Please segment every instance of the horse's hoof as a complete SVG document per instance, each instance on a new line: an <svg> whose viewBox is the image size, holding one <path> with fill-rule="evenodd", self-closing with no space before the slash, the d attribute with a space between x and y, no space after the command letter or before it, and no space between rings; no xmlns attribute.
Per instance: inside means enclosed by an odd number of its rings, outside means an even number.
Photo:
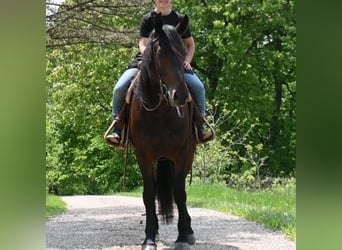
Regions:
<svg viewBox="0 0 342 250"><path fill-rule="evenodd" d="M188 236L187 234L187 239L189 244L191 245L195 244L196 240L196 239L194 235L195 234L189 234Z"/></svg>
<svg viewBox="0 0 342 250"><path fill-rule="evenodd" d="M142 245L142 250L157 250L157 246L156 243L149 239L147 239Z"/></svg>
<svg viewBox="0 0 342 250"><path fill-rule="evenodd" d="M151 244L153 245L147 244L143 244L142 246L142 250L157 250L157 248L156 244Z"/></svg>
<svg viewBox="0 0 342 250"><path fill-rule="evenodd" d="M176 242L175 245L175 250L190 250L190 244L186 242Z"/></svg>

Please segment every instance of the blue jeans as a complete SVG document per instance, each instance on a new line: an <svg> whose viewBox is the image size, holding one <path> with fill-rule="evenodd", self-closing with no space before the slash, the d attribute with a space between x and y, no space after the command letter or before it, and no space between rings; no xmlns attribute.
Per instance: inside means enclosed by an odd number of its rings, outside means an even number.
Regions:
<svg viewBox="0 0 342 250"><path fill-rule="evenodd" d="M136 75L139 69L135 68L127 69L119 79L113 90L113 103L112 110L113 120L117 116L125 100L124 100L128 89L132 80ZM194 98L198 105L202 116L205 117L205 89L203 84L200 80L195 73L185 73L184 76L187 84L192 93Z"/></svg>
<svg viewBox="0 0 342 250"><path fill-rule="evenodd" d="M184 76L186 82L199 108L200 112L203 117L205 117L205 89L204 85L201 81L197 76L196 74L192 72L193 73L185 73Z"/></svg>
<svg viewBox="0 0 342 250"><path fill-rule="evenodd" d="M119 79L115 86L113 91L112 112L113 119L118 115L121 109L121 108L125 101L125 97L132 80L136 75L138 71L138 68L128 68Z"/></svg>

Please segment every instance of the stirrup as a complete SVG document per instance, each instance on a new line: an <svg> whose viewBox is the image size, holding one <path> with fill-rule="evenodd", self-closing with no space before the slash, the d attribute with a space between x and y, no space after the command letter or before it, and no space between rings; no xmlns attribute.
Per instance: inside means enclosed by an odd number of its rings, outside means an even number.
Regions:
<svg viewBox="0 0 342 250"><path fill-rule="evenodd" d="M200 141L198 128L195 123L194 125L195 135L196 142L196 146L197 145L203 144L209 141L214 139L215 137L215 132L213 128L206 119L207 118L202 117L204 121L204 123L208 126L212 133L212 135L206 138L202 138L202 141L201 139Z"/></svg>
<svg viewBox="0 0 342 250"><path fill-rule="evenodd" d="M121 128L121 135L119 139L120 139L119 143L113 143L110 139L110 138L112 135L110 134L113 129L116 125L116 123L122 123L122 121L118 119L114 119L113 121L107 130L104 135L104 138L105 142L112 146L116 148L122 149L123 151L124 147L124 140L125 126L121 124L119 124Z"/></svg>

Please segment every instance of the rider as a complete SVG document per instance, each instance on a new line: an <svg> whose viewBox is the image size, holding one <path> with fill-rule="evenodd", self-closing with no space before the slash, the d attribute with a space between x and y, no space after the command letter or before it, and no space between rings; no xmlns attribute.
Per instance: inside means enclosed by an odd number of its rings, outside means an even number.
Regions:
<svg viewBox="0 0 342 250"><path fill-rule="evenodd" d="M134 78L139 70L138 65L142 58L142 55L147 45L149 36L154 27L154 17L161 12L164 24L168 24L176 26L184 16L184 15L177 12L171 9L172 0L155 0L156 7L148 13L143 16L140 27L139 52L137 56L120 78L114 88L113 93L113 103L112 114L114 120L119 120L118 115L125 100L125 96L133 78ZM197 103L202 117L205 117L205 89L203 84L192 70L191 64L190 64L195 52L195 44L189 27L181 36L186 47L186 54L184 63L185 75L184 73L185 80L193 95L193 96ZM121 138L121 129L117 128L114 123L114 133L106 136L106 140L115 145L119 145ZM206 141L213 137L213 133L205 131L203 124L198 127L198 135L200 142Z"/></svg>

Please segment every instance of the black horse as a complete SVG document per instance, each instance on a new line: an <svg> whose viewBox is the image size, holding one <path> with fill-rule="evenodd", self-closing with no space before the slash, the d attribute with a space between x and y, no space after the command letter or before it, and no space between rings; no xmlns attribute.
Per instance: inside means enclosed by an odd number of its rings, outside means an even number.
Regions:
<svg viewBox="0 0 342 250"><path fill-rule="evenodd" d="M157 196L159 207L159 212L167 223L172 222L173 212L173 201L177 205L179 217L178 224L178 235L176 242L176 249L189 249L189 245L195 243L195 239L191 224L191 219L188 213L186 203L185 178L191 169L196 145L193 134L192 125L192 109L193 102L190 102L191 97L184 79L184 70L183 65L185 57L185 52L182 40L180 35L186 30L188 23L187 15L176 27L169 25L163 25L160 13L156 18L154 31L150 35L148 45L143 56L140 75L131 103L131 109L129 117L129 139L134 147L136 156L143 178L144 184L143 199L146 211L146 225L145 232L146 236L141 249L156 249L156 236L158 232L158 221L155 201Z"/></svg>

